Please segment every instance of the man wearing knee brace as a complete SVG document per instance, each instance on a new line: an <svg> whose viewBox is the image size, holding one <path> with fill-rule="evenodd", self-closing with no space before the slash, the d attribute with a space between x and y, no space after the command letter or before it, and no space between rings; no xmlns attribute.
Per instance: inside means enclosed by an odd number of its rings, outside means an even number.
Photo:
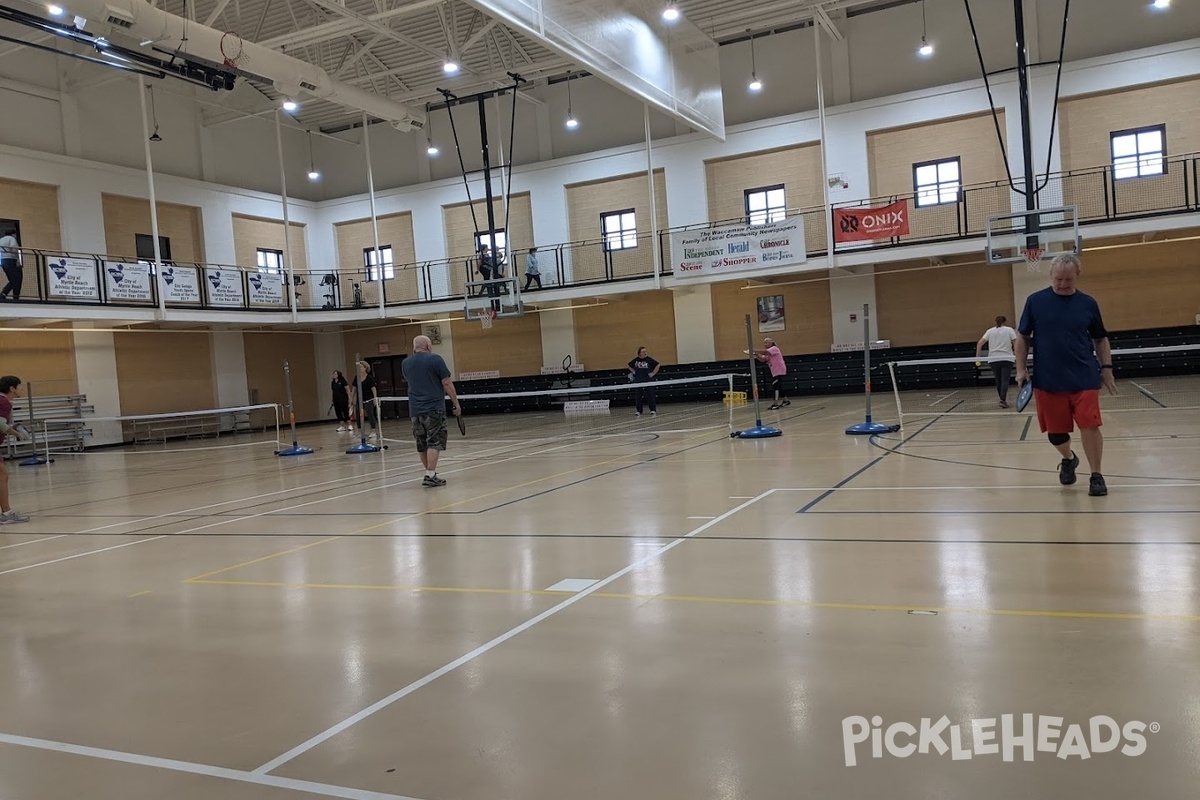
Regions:
<svg viewBox="0 0 1200 800"><path fill-rule="evenodd" d="M1100 386L1115 395L1110 345L1098 304L1094 298L1077 290L1075 285L1081 270L1080 258L1069 252L1054 258L1051 267L1051 286L1028 296L1019 325L1015 349L1017 383L1022 386L1028 378L1027 363L1031 340L1035 357L1035 367L1032 378L1039 425L1061 457L1059 476L1061 485L1074 485L1079 458L1072 447L1070 434L1079 426L1083 450L1090 467L1089 495L1102 496L1108 493L1101 466L1103 447L1099 394Z"/></svg>

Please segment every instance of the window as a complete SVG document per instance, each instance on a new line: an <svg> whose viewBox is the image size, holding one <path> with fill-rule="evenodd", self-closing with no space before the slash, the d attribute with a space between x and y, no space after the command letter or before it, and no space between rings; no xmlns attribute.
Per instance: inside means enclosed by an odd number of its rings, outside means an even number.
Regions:
<svg viewBox="0 0 1200 800"><path fill-rule="evenodd" d="M135 247L138 263L153 266L155 259L153 236L148 234L135 234ZM171 249L169 237L159 236L160 255L163 263L172 263Z"/></svg>
<svg viewBox="0 0 1200 800"><path fill-rule="evenodd" d="M391 245L381 245L377 252L375 247L363 248L364 266L367 276L367 281L379 281L381 271L383 279L394 279L393 249Z"/></svg>
<svg viewBox="0 0 1200 800"><path fill-rule="evenodd" d="M284 270L283 259L283 251L272 249L257 248L257 265L260 273L277 274L282 274Z"/></svg>
<svg viewBox="0 0 1200 800"><path fill-rule="evenodd" d="M748 223L753 226L767 224L784 220L786 213L785 191L783 185L777 185L745 190L745 207Z"/></svg>
<svg viewBox="0 0 1200 800"><path fill-rule="evenodd" d="M913 164L914 188L917 207L957 203L961 186L960 159L956 158Z"/></svg>
<svg viewBox="0 0 1200 800"><path fill-rule="evenodd" d="M1114 132L1110 134L1113 175L1115 180L1161 175L1165 173L1166 139L1165 124L1144 128Z"/></svg>
<svg viewBox="0 0 1200 800"><path fill-rule="evenodd" d="M493 232L496 250L496 259L498 263L503 264L507 261L507 249L506 232L502 229L497 229ZM491 248L492 240L488 232L476 232L475 237L475 252L480 253L485 246Z"/></svg>
<svg viewBox="0 0 1200 800"><path fill-rule="evenodd" d="M601 214L601 227L604 245L605 249L610 251L637 248L637 232L635 208Z"/></svg>

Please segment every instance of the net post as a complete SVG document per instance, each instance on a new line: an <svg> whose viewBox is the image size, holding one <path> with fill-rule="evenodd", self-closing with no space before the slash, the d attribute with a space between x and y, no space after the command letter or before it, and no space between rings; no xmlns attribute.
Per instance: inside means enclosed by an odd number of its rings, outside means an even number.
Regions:
<svg viewBox="0 0 1200 800"><path fill-rule="evenodd" d="M889 362L887 366L892 385L893 393L896 405L898 419L900 428L903 428L903 411L896 378L895 369L895 362Z"/></svg>
<svg viewBox="0 0 1200 800"><path fill-rule="evenodd" d="M899 426L892 426L873 422L871 406L870 342L869 304L863 303L863 323L864 383L865 405L865 419L863 423L852 425L845 429L846 435L871 435L899 430Z"/></svg>
<svg viewBox="0 0 1200 800"><path fill-rule="evenodd" d="M746 351L749 359L752 391L756 422L754 427L744 430L731 433L731 438L767 438L781 436L783 432L778 428L763 425L761 417L757 379L756 360L753 341L751 315L745 314L745 326L748 346Z"/></svg>
<svg viewBox="0 0 1200 800"><path fill-rule="evenodd" d="M363 415L364 408L363 397L363 384L366 378L359 375L360 368L358 364L363 363L361 353L355 352L355 375L358 386L356 393L356 418L360 433L360 441L346 450L345 454L356 454L380 452L382 447L367 443Z"/></svg>
<svg viewBox="0 0 1200 800"><path fill-rule="evenodd" d="M285 385L290 427L292 436L292 446L276 451L276 455L281 457L310 454L314 452L312 448L300 446L297 439L293 398L290 376L290 363L285 358L283 366L285 377Z"/></svg>
<svg viewBox="0 0 1200 800"><path fill-rule="evenodd" d="M28 408L29 434L32 447L31 455L19 462L19 466L36 466L54 462L49 456L48 429L42 439L47 447L47 456L44 458L38 455L36 424L34 409L34 389L33 382L27 380L26 387Z"/></svg>

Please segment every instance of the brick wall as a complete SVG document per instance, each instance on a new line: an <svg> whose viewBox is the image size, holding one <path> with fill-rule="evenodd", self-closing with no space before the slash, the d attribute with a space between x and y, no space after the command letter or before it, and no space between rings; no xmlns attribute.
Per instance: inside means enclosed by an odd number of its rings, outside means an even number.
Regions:
<svg viewBox="0 0 1200 800"><path fill-rule="evenodd" d="M403 212L376 218L380 247L392 246L393 250L393 262L396 267L395 277L386 283L387 301L417 301L419 274L412 266L416 260L411 212ZM365 282L364 249L374 248L374 232L371 220L367 218L339 223L334 226L338 257L337 269L345 275L341 283L344 288L358 282L361 288L365 305L373 307L378 304L378 282Z"/></svg>
<svg viewBox="0 0 1200 800"><path fill-rule="evenodd" d="M821 151L819 143L808 143L782 149L748 154L705 162L706 179L710 221L720 222L745 216L744 192L748 189L784 184L787 209L804 209L819 206L824 202L822 184Z"/></svg>
<svg viewBox="0 0 1200 800"><path fill-rule="evenodd" d="M468 273L467 266L472 268L470 280L480 280L481 276L474 272L475 233L487 231L487 200L476 200L471 203L465 203L443 206L443 216L446 250L452 261L450 267L450 280L452 292L459 295L463 292ZM505 275L512 277L512 252L523 250L534 244L531 199L528 192L511 195L507 229L509 263L505 269ZM493 199L493 214L497 229L505 227L505 209L502 196ZM523 258L517 258L518 274L523 268Z"/></svg>
<svg viewBox="0 0 1200 800"><path fill-rule="evenodd" d="M150 207L149 200L102 193L102 203L107 255L130 259L136 256L136 234L152 235ZM157 202L159 236L169 238L172 258L175 262L204 262L204 252L200 209L196 207Z"/></svg>
<svg viewBox="0 0 1200 800"><path fill-rule="evenodd" d="M746 349L745 315L750 314L752 322L752 336L757 348L765 336L774 338L784 355L828 352L833 342L830 290L826 271L782 278L779 286L758 286L753 289L742 289L746 281L731 281L712 285L713 323L717 360L739 359L746 358L742 351ZM784 296L785 330L765 332L759 330L757 308L758 296Z"/></svg>
<svg viewBox="0 0 1200 800"><path fill-rule="evenodd" d="M20 224L21 246L34 249L61 250L61 235L57 186L6 179L0 179L0 218L17 220ZM32 276L26 278L27 284Z"/></svg>
<svg viewBox="0 0 1200 800"><path fill-rule="evenodd" d="M605 251L598 243L601 238L601 214L633 208L635 212L637 231L642 236L650 233L650 195L646 173L642 172L593 182L567 185L566 190L571 241L596 243L583 247L573 247L569 254L574 280L600 279L606 275ZM609 254L613 276L652 275L654 267L653 248L658 244L642 238L636 248L616 251ZM667 227L666 182L664 170L655 169L655 192L657 229L661 231Z"/></svg>
<svg viewBox="0 0 1200 800"><path fill-rule="evenodd" d="M977 263L955 263L981 260L970 256L946 258L947 266L932 267L927 259L875 265L878 338L890 340L893 346L927 345L978 340L985 330L993 325L996 315L1005 314L1014 328L1017 321L1012 319L1010 309L1014 308L1012 267Z"/></svg>

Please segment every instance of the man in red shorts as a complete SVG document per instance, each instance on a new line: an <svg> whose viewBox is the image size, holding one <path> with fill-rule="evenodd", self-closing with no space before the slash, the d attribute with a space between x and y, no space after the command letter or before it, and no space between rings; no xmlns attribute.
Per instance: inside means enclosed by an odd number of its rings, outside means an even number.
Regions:
<svg viewBox="0 0 1200 800"><path fill-rule="evenodd" d="M1039 425L1062 457L1059 478L1063 485L1075 484L1079 459L1071 447L1071 434L1076 424L1079 428L1084 452L1090 466L1089 496L1103 496L1108 492L1101 470L1103 443L1098 391L1102 385L1111 393L1115 394L1110 345L1097 300L1077 290L1075 285L1081 270L1081 260L1074 254L1064 253L1053 260L1051 267L1051 286L1028 296L1019 325L1015 349L1017 382L1023 385L1027 377L1027 362L1031 338L1035 356L1033 385Z"/></svg>

